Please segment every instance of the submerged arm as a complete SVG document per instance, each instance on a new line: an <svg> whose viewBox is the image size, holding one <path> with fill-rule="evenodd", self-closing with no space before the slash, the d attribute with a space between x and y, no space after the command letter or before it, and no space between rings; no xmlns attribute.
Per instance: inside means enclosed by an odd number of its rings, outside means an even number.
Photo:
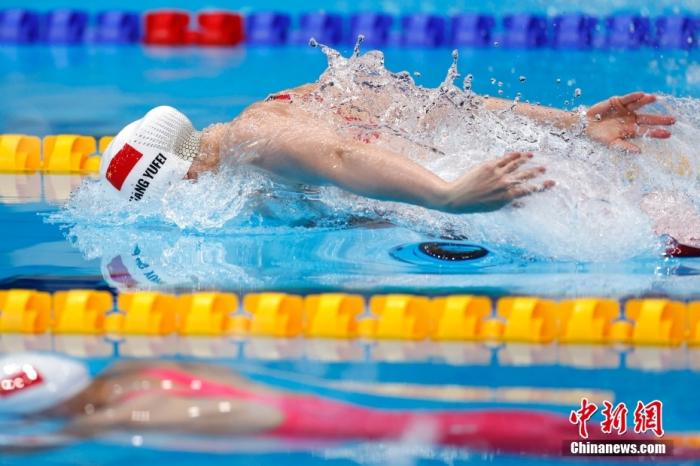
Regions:
<svg viewBox="0 0 700 466"><path fill-rule="evenodd" d="M467 213L495 210L515 199L553 186L553 182L531 185L528 181L544 172L543 166L522 170L521 166L531 158L531 153L511 153L499 159L479 165L452 182L448 182L406 157L370 144L365 144L341 137L334 129L314 119L303 121L298 118L282 117L268 113L265 118L265 124L253 124L254 129L243 137L249 146L255 146L256 155L249 161L254 165L294 182L317 184L333 184L356 194L382 200L405 202L448 212Z"/></svg>

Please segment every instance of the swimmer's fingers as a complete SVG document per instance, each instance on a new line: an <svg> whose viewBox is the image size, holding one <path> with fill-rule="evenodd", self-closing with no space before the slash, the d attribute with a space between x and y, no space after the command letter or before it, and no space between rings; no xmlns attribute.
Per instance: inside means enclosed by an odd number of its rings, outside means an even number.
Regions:
<svg viewBox="0 0 700 466"><path fill-rule="evenodd" d="M596 119L605 118L611 115L615 112L615 108L611 102L611 98L606 100L598 103L590 107L587 113L589 117L595 117Z"/></svg>
<svg viewBox="0 0 700 466"><path fill-rule="evenodd" d="M672 125L676 123L676 119L672 116L667 115L647 114L637 114L637 121L639 124L654 125L660 125L667 126Z"/></svg>
<svg viewBox="0 0 700 466"><path fill-rule="evenodd" d="M672 133L669 130L648 125L639 125L637 132L637 136L644 137L644 136L654 138L664 139L670 137Z"/></svg>
<svg viewBox="0 0 700 466"><path fill-rule="evenodd" d="M540 184L521 184L513 187L508 190L508 193L511 199L515 199L527 196L536 193L545 191L550 189L555 186L556 183L552 180L547 180Z"/></svg>
<svg viewBox="0 0 700 466"><path fill-rule="evenodd" d="M508 153L503 156L495 161L497 167L501 168L514 161L519 159L521 155L519 152L511 152L513 153Z"/></svg>
<svg viewBox="0 0 700 466"><path fill-rule="evenodd" d="M628 110L635 111L644 106L652 103L657 100L656 96L652 94L643 94L640 98L625 105ZM621 100L623 99L625 98L621 98Z"/></svg>
<svg viewBox="0 0 700 466"><path fill-rule="evenodd" d="M532 154L529 152L515 152L514 154L517 154L517 156L511 156L512 154L508 154L508 162L504 164L499 164L498 167L502 169L504 173L511 173L515 171L519 168L526 162L532 158Z"/></svg>
<svg viewBox="0 0 700 466"><path fill-rule="evenodd" d="M599 116L601 118L606 118L617 114L621 114L625 115L633 113L634 109L639 107L634 107L641 100L644 102L649 99L644 97L648 95L642 92L634 92L623 96L614 96L590 107L587 113L590 117L595 116L597 120ZM650 101L638 106L642 106L652 102Z"/></svg>
<svg viewBox="0 0 700 466"><path fill-rule="evenodd" d="M512 176L512 180L516 183L529 180L541 175L546 172L546 168L542 166L538 166L527 170L524 170L513 175Z"/></svg>
<svg viewBox="0 0 700 466"><path fill-rule="evenodd" d="M496 159L496 168L503 168L523 158L523 152L509 152L499 159Z"/></svg>
<svg viewBox="0 0 700 466"><path fill-rule="evenodd" d="M622 138L618 138L610 143L610 147L622 150L626 152L635 153L640 153L641 149L634 144Z"/></svg>
<svg viewBox="0 0 700 466"><path fill-rule="evenodd" d="M650 95L643 92L633 92L620 97L617 97L620 103L625 106L629 108L629 106L633 105L639 101L644 99L644 97Z"/></svg>

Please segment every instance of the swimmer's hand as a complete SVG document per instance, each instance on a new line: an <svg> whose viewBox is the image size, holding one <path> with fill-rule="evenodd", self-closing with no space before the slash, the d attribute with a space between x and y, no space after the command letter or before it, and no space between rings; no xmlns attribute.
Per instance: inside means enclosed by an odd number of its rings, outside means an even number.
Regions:
<svg viewBox="0 0 700 466"><path fill-rule="evenodd" d="M471 170L455 181L448 184L445 201L440 210L455 213L471 213L495 211L505 206L514 200L531 194L549 189L555 185L554 181L548 180L541 183L532 183L531 180L545 173L545 167L539 166L523 170L519 170L521 166L533 157L533 153L521 152L512 152L498 159L483 163Z"/></svg>
<svg viewBox="0 0 700 466"><path fill-rule="evenodd" d="M674 117L666 115L639 113L637 112L640 108L656 101L655 95L638 92L634 92L621 97L612 97L594 105L587 111L588 125L586 131L590 138L601 143L633 153L638 153L642 150L636 145L629 141L629 139L646 136L654 138L670 138L671 132L667 129L657 127L673 125L676 121Z"/></svg>

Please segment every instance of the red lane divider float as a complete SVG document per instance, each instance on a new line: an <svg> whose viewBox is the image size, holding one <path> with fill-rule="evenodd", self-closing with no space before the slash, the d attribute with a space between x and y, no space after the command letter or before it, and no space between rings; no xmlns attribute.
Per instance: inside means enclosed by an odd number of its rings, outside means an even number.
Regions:
<svg viewBox="0 0 700 466"><path fill-rule="evenodd" d="M197 42L200 45L215 46L226 46L235 45L243 42L244 38L244 24L243 17L237 13L221 12L209 12L199 14L197 20L199 27Z"/></svg>
<svg viewBox="0 0 700 466"><path fill-rule="evenodd" d="M186 45L188 37L188 29L190 18L187 12L167 10L148 12L145 17L145 28L143 42L148 45L160 45L167 46Z"/></svg>
<svg viewBox="0 0 700 466"><path fill-rule="evenodd" d="M144 43L148 45L174 46L193 45L216 46L233 46L243 42L244 38L244 21L242 16L237 13L220 11L204 12L197 15L197 23L198 29L190 29L191 18L188 12L172 10L161 10L147 13L145 21Z"/></svg>

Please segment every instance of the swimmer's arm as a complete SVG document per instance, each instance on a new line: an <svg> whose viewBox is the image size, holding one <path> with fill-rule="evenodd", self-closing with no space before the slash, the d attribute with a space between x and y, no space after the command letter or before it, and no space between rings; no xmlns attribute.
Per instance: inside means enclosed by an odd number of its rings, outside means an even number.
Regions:
<svg viewBox="0 0 700 466"><path fill-rule="evenodd" d="M255 137L263 136L267 142L262 147L258 143L257 156L250 159L250 163L291 181L318 185L333 184L358 195L382 200L403 202L452 213L469 213L496 210L515 199L553 186L553 182L531 185L528 181L544 172L542 166L520 171L519 167L531 158L533 154L521 153L511 153L499 159L479 165L452 182L448 182L408 158L376 146L342 138L331 128L293 121L282 123L278 121L268 125L275 128L274 134L261 135L259 125Z"/></svg>
<svg viewBox="0 0 700 466"><path fill-rule="evenodd" d="M89 439L108 433L118 431L150 431L204 434L220 434L243 435L261 433L278 427L283 420L283 415L276 407L257 402L228 398L200 398L189 396L165 396L160 392L142 394L134 399L123 401L96 411L92 414L78 416L65 426L61 433L66 439Z"/></svg>
<svg viewBox="0 0 700 466"><path fill-rule="evenodd" d="M573 129L580 125L580 115L576 112L565 111L560 109L549 107L518 102L517 104L509 100L491 97L483 98L482 102L487 109L495 112L506 111L511 109L517 114L522 115L535 121L542 124L549 124L564 129Z"/></svg>
<svg viewBox="0 0 700 466"><path fill-rule="evenodd" d="M588 108L584 115L574 112L567 112L562 110L519 103L513 107L513 103L506 100L490 98L484 100L486 107L494 111L506 110L511 108L517 113L544 124L551 124L564 129L579 129L584 130L588 137L595 141L629 152L637 153L641 151L640 147L628 140L643 136L661 139L670 138L671 132L666 128L676 123L674 116L640 112L640 109L657 101L657 96L641 92L633 92L620 97L616 96L604 100Z"/></svg>

